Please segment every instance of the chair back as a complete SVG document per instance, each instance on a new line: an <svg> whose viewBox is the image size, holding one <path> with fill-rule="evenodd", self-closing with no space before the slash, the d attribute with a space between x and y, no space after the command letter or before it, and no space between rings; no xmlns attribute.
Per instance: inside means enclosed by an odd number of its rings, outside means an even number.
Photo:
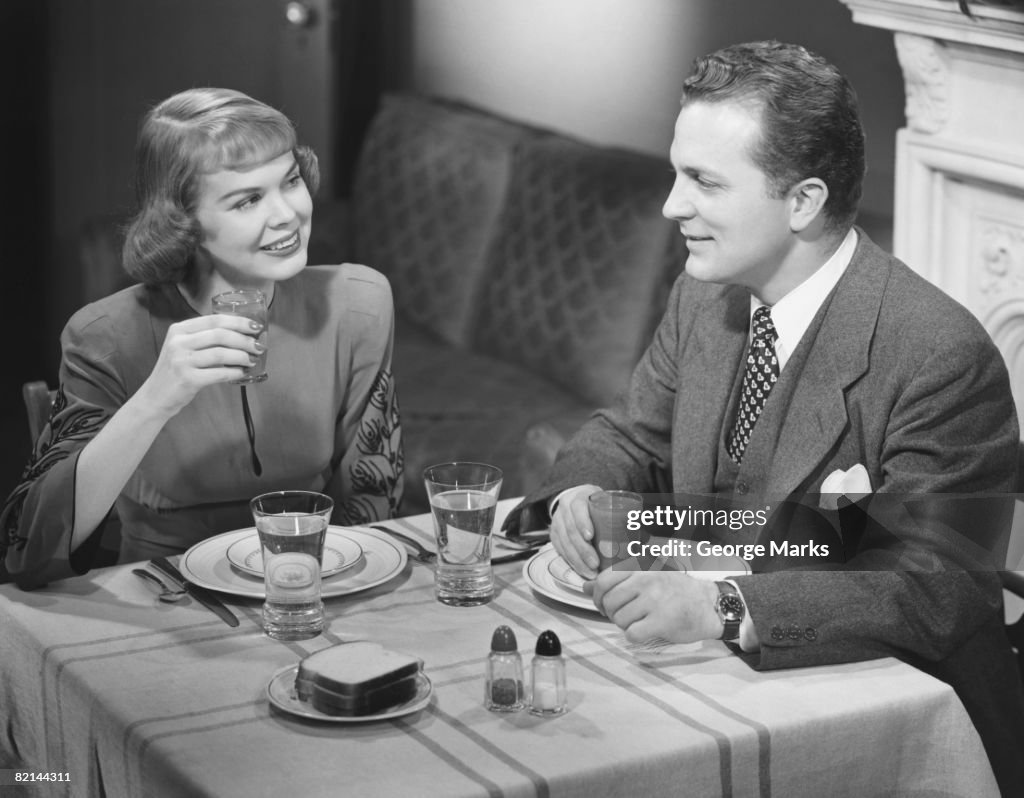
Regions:
<svg viewBox="0 0 1024 798"><path fill-rule="evenodd" d="M50 389L45 381L32 381L24 384L22 391L27 413L28 429L31 440L34 444L49 419L54 400L57 392Z"/></svg>

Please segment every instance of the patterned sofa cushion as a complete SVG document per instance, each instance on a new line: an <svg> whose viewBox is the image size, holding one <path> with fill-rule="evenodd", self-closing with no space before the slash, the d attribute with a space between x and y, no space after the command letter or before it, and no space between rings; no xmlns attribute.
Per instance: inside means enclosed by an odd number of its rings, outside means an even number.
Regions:
<svg viewBox="0 0 1024 798"><path fill-rule="evenodd" d="M653 157L585 145L553 134L522 141L496 240L489 254L488 278L483 287L476 349L542 374L595 406L610 402L624 389L664 305L669 287L685 261L677 228L660 214L673 177L664 163Z"/></svg>
<svg viewBox="0 0 1024 798"><path fill-rule="evenodd" d="M530 133L526 129L480 113L416 97L395 95L386 97L369 130L359 160L353 190L354 217L352 230L355 259L378 269L391 278L397 310L451 345L466 347L484 268L484 255L506 193L516 142Z"/></svg>

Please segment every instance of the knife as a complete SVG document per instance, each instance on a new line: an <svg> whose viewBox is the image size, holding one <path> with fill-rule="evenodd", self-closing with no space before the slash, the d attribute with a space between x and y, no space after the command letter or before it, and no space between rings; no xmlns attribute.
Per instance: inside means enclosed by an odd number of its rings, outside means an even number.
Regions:
<svg viewBox="0 0 1024 798"><path fill-rule="evenodd" d="M240 622L212 591L193 584L187 581L178 569L165 557L160 557L149 561L152 566L172 579L188 592L196 601L209 609L231 627L238 627Z"/></svg>

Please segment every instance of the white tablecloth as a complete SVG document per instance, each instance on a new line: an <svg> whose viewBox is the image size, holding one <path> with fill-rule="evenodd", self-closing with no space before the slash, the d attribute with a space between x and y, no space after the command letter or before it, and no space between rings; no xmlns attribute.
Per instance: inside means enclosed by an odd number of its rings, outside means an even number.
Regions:
<svg viewBox="0 0 1024 798"><path fill-rule="evenodd" d="M328 630L321 637L299 643L274 642L260 631L260 602L227 598L242 623L233 630L198 604L162 605L126 565L98 571L27 594L9 585L0 588L0 758L2 794L97 796L428 796L769 796L995 796L995 784L978 736L951 688L893 659L798 670L756 673L718 642L649 649L630 646L612 624L594 613L564 607L534 594L521 575L522 562L497 567L498 595L492 603L476 608L449 608L434 600L431 569L411 561L399 577L369 592L327 600ZM328 644L357 639L372 640L422 658L435 690L431 705L413 716L370 724L322 724L282 714L270 707L264 690L273 672ZM559 635L566 655L570 711L559 718L493 714L483 708L484 665L493 629L501 623L514 628L527 665L538 633L550 628ZM38 784L23 791L12 785L14 767L68 773L71 782ZM430 542L428 515L394 522Z"/></svg>

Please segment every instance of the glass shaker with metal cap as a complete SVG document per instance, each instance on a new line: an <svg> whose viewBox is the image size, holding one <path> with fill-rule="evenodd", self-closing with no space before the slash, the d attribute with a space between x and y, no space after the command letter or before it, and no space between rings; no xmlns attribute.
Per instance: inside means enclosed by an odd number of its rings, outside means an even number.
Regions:
<svg viewBox="0 0 1024 798"><path fill-rule="evenodd" d="M536 645L535 654L531 666L531 687L530 712L537 715L550 716L562 714L567 710L567 695L564 659L561 655L561 644L555 632L547 630L539 635Z"/></svg>
<svg viewBox="0 0 1024 798"><path fill-rule="evenodd" d="M524 708L523 670L522 659L517 649L517 642L514 632L510 627L503 625L496 628L492 636L491 651L488 656L485 686L485 705L487 709L497 712L515 712Z"/></svg>

